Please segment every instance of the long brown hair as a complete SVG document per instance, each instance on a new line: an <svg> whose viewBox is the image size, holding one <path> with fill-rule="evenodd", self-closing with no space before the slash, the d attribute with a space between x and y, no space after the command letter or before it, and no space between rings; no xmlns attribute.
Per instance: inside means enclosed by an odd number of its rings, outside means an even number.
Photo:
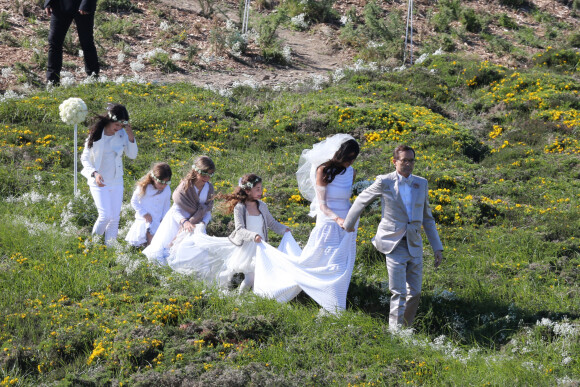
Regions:
<svg viewBox="0 0 580 387"><path fill-rule="evenodd" d="M321 164L323 176L323 181L328 184L331 183L338 174L342 174L347 169L343 165L344 162L354 161L358 155L360 150L357 140L351 139L341 144L340 148L336 151L331 160Z"/></svg>
<svg viewBox="0 0 580 387"><path fill-rule="evenodd" d="M97 115L93 120L93 124L90 126L87 144L88 148L92 148L94 142L100 140L102 136L104 129L107 125L113 122L122 121L129 121L129 114L127 110L124 105L113 103L108 103L107 108L106 107L107 113L104 115Z"/></svg>
<svg viewBox="0 0 580 387"><path fill-rule="evenodd" d="M136 183L136 187L140 189L139 193L139 197L143 197L146 192L146 187L150 184L154 186L155 180L153 177L153 175L158 179L164 181L170 180L172 176L172 172L171 168L168 164L164 162L160 162L153 165L150 171L144 176Z"/></svg>
<svg viewBox="0 0 580 387"><path fill-rule="evenodd" d="M262 181L261 177L253 173L249 173L242 176L237 187L236 186L231 194L222 195L218 198L225 200L225 211L227 214L231 214L235 206L239 203L245 203L249 198L247 191ZM245 186L244 188L240 186Z"/></svg>
<svg viewBox="0 0 580 387"><path fill-rule="evenodd" d="M203 155L196 158L192 167L192 168L188 173L180 182L184 184L183 189L187 190L196 182L198 174L195 169L197 168L199 170L206 173L211 173L215 172L216 167L213 161L207 156Z"/></svg>

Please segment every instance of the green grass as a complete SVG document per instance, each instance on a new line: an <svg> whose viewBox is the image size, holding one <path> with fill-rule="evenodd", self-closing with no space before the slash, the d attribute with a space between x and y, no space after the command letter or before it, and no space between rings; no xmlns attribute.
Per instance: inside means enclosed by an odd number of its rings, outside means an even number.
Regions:
<svg viewBox="0 0 580 387"><path fill-rule="evenodd" d="M535 67L521 71L451 55L433 57L405 72L348 72L344 79L321 90L279 91L239 87L228 97L186 85L96 84L42 91L0 103L0 285L0 385L56 384L171 385L199 383L213 385L551 385L579 382L580 167L578 73L569 63L574 53L547 49ZM229 192L243 173L256 172L264 178L266 198L275 217L291 227L297 240L305 242L313 225L308 215L308 203L298 198L294 174L301 151L324 137L338 132L350 132L361 142L361 153L355 164L358 182L391 170L390 154L395 145L406 142L417 149L416 173L429 179L431 204L446 251L442 268L433 270L431 253L426 245L423 296L413 334L388 332L388 285L384 259L370 244L380 218L380 208L365 209L359 225L357 261L348 295L348 310L338 318L317 317L318 307L305 295L285 305L249 295L224 294L166 268L150 267L142 254L122 241L108 250L89 235L97 213L83 178L79 176L81 196L72 197L73 130L58 119L58 104L71 96L83 98L92 113L100 113L107 101L121 102L128 107L139 147L138 159L125 161L125 203L129 200L135 182L156 161L169 161L175 176L183 176L197 155L208 154L216 161L217 173L213 179L217 192ZM208 230L217 235L228 235L232 216L216 213ZM127 207L122 211L121 237L134 217ZM80 126L80 145L86 136L86 127Z"/></svg>

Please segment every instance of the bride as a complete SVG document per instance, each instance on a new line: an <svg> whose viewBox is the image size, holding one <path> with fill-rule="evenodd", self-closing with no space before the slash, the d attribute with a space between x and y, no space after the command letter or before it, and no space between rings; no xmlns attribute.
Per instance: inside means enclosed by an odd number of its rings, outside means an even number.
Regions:
<svg viewBox="0 0 580 387"><path fill-rule="evenodd" d="M316 224L302 253L298 256L285 254L266 244L259 244L256 258L254 292L265 297L274 298L281 302L289 301L302 291L306 293L330 313L335 314L346 309L346 297L354 265L356 250L356 232L350 234L341 228L350 207L350 198L355 172L351 166L359 152L359 145L352 136L345 134L338 134L314 145L312 149L304 150L301 157L297 174L298 185L303 196L312 202L310 216L316 216Z"/></svg>

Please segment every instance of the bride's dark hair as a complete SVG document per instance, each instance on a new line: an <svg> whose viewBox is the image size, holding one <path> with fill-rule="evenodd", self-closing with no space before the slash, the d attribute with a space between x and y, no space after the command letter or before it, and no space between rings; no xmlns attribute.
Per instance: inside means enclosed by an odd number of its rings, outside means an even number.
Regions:
<svg viewBox="0 0 580 387"><path fill-rule="evenodd" d="M346 162L354 161L358 156L360 149L357 140L351 139L341 144L340 148L336 151L331 160L327 161L319 166L323 168L322 172L323 174L323 181L328 184L331 183L338 174L342 174L346 169L343 164Z"/></svg>

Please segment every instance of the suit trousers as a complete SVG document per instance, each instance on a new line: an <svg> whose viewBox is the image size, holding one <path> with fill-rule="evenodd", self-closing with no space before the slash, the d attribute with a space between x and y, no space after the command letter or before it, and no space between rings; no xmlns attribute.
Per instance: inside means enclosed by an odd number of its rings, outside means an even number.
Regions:
<svg viewBox="0 0 580 387"><path fill-rule="evenodd" d="M97 53L93 38L94 18L94 12L83 16L78 11L75 13L65 13L55 8L51 16L50 29L48 39L48 58L46 80L55 83L59 83L63 59L63 46L66 35L74 19L76 25L80 43L84 55L85 69L87 75L98 75L100 70Z"/></svg>
<svg viewBox="0 0 580 387"><path fill-rule="evenodd" d="M90 190L96 205L98 212L98 217L92 231L92 234L105 235L105 244L109 247L117 238L123 197L124 185L107 185L103 187L99 187L95 185L90 185Z"/></svg>
<svg viewBox="0 0 580 387"><path fill-rule="evenodd" d="M391 253L386 254L386 262L389 278L389 288L391 292L389 323L390 327L410 326L415 318L419 303L422 283L423 257L414 257L409 254L406 240L402 240Z"/></svg>

